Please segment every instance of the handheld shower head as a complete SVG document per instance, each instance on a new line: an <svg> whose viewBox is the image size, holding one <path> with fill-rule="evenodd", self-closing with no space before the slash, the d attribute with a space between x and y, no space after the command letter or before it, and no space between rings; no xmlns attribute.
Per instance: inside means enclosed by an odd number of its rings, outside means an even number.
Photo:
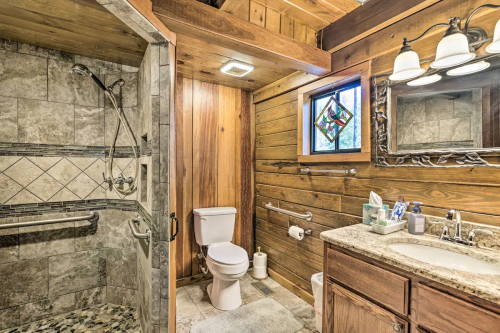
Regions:
<svg viewBox="0 0 500 333"><path fill-rule="evenodd" d="M104 85L89 69L85 66L81 64L74 64L72 67L72 71L77 74L86 77L91 77L94 81L103 91L107 91L106 87Z"/></svg>
<svg viewBox="0 0 500 333"><path fill-rule="evenodd" d="M74 64L72 67L72 71L76 73L77 74L84 76L91 76L93 75L91 71L85 66L81 64Z"/></svg>

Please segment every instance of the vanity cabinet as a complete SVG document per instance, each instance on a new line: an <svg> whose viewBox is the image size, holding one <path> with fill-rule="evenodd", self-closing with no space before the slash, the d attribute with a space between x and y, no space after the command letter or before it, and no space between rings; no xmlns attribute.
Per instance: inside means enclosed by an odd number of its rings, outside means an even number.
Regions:
<svg viewBox="0 0 500 333"><path fill-rule="evenodd" d="M395 332L408 333L408 323L402 319L362 297L334 283L327 282L327 293L330 306L334 309L332 321L335 324L322 331L326 333L345 333L349 332L358 333L364 332L377 333L393 333Z"/></svg>
<svg viewBox="0 0 500 333"><path fill-rule="evenodd" d="M323 333L330 333L482 333L500 333L500 306L400 269L325 242L325 271L323 321Z"/></svg>

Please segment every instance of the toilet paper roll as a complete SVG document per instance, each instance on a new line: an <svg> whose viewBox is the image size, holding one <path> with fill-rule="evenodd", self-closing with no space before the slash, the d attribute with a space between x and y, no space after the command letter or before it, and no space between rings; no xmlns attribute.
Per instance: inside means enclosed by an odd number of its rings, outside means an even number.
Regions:
<svg viewBox="0 0 500 333"><path fill-rule="evenodd" d="M260 280L263 280L267 278L267 267L255 267L254 265L252 273L253 278Z"/></svg>
<svg viewBox="0 0 500 333"><path fill-rule="evenodd" d="M263 253L260 253L260 255L257 253L254 254L254 259L253 263L254 267L266 267L267 265L267 254Z"/></svg>
<svg viewBox="0 0 500 333"><path fill-rule="evenodd" d="M304 231L302 228L295 226L291 226L289 229L289 235L294 238L298 240L302 240L304 237Z"/></svg>

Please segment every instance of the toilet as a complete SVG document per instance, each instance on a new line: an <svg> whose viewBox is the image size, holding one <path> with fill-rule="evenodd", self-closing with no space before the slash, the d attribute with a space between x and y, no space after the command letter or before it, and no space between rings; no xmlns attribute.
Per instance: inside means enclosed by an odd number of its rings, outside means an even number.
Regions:
<svg viewBox="0 0 500 333"><path fill-rule="evenodd" d="M207 291L213 306L218 309L223 310L232 310L238 308L242 303L239 279L243 277L249 268L249 264L248 253L243 248L231 243L233 236L235 223L236 209L232 207L217 207L215 208L202 208L193 210L194 218L195 235L197 243L202 246L208 246L207 265L209 270L213 276L213 283L208 286Z"/></svg>

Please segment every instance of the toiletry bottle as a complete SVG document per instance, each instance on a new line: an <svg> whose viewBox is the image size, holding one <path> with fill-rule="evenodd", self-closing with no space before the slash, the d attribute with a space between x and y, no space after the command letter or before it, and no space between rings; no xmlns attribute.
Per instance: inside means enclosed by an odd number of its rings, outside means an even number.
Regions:
<svg viewBox="0 0 500 333"><path fill-rule="evenodd" d="M408 214L408 229L409 233L416 235L423 235L425 230L425 215L421 213L421 209L420 206L423 202L414 202L414 206L411 213Z"/></svg>

